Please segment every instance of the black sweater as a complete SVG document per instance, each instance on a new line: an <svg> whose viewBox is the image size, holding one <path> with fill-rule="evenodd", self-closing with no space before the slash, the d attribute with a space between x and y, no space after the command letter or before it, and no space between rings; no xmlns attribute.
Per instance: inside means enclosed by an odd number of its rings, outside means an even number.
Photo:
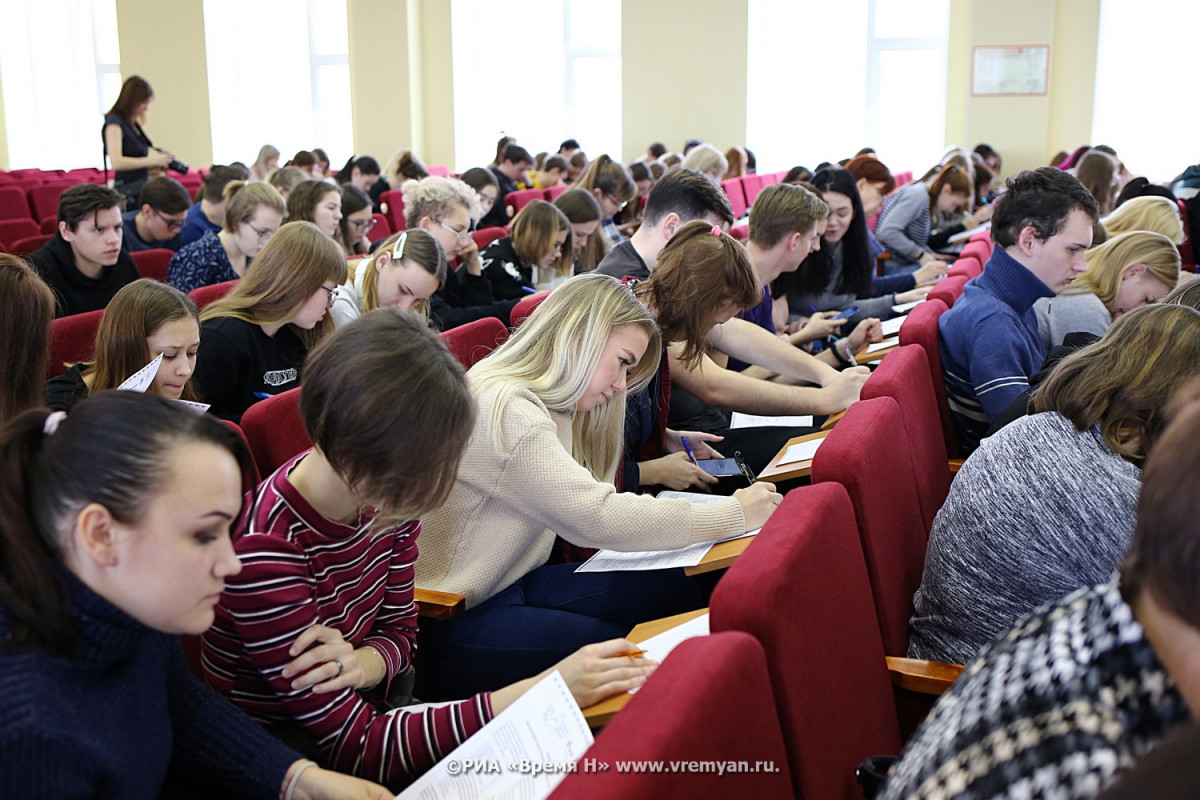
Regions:
<svg viewBox="0 0 1200 800"><path fill-rule="evenodd" d="M299 386L301 367L307 352L306 346L291 326L285 325L273 336L268 336L259 325L231 317L218 317L204 322L201 327L201 345L194 376L201 401L211 404L210 413L237 422L249 406L262 399Z"/></svg>
<svg viewBox="0 0 1200 800"><path fill-rule="evenodd" d="M122 249L115 264L103 268L99 277L93 279L84 275L76 268L74 252L70 244L63 239L60 233L55 233L41 249L29 255L27 259L54 292L56 297L56 318L105 308L117 291L127 284L139 278L137 268L128 252Z"/></svg>

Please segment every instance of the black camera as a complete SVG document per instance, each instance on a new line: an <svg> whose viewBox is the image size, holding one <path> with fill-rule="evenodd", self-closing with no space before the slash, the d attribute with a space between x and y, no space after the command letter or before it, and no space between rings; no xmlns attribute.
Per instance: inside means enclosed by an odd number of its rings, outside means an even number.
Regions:
<svg viewBox="0 0 1200 800"><path fill-rule="evenodd" d="M186 174L190 168L187 164L177 159L173 159L167 164L167 169L177 172L181 174ZM168 152L160 148L154 148L159 152Z"/></svg>

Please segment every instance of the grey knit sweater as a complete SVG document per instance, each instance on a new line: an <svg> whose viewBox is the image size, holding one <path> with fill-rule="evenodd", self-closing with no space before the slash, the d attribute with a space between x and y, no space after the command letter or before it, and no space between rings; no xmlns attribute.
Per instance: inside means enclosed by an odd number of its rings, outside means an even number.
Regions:
<svg viewBox="0 0 1200 800"><path fill-rule="evenodd" d="M951 490L932 527L922 584L914 597L915 612L910 625L909 656L968 664L984 645L1036 607L1084 586L1105 581L1118 566L1132 534L1142 471L1115 454L1102 440L1098 425L1081 433L1059 413L1049 412L1022 417L982 442L955 477Z"/></svg>

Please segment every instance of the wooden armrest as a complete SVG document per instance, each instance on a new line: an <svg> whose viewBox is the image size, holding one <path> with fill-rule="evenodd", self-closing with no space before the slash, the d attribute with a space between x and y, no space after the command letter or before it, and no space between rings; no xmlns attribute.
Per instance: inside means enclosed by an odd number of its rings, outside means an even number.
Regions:
<svg viewBox="0 0 1200 800"><path fill-rule="evenodd" d="M465 597L459 594L425 589L414 588L414 598L418 605L418 616L433 619L452 619L458 616L465 608Z"/></svg>
<svg viewBox="0 0 1200 800"><path fill-rule="evenodd" d="M948 463L949 471L953 474L958 472L961 468L965 460L963 459L949 459Z"/></svg>
<svg viewBox="0 0 1200 800"><path fill-rule="evenodd" d="M915 659L896 657L886 657L887 667L893 684L904 689L924 694L939 696L949 688L965 668L961 665Z"/></svg>

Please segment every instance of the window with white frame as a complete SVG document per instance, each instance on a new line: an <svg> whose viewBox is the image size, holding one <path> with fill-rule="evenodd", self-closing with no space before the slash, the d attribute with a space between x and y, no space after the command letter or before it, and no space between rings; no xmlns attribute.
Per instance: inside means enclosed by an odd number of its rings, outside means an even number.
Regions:
<svg viewBox="0 0 1200 800"><path fill-rule="evenodd" d="M788 0L748 0L747 144L756 154L760 171L774 171L851 157L862 147L872 146L893 171L922 171L941 157L944 142L946 67L949 25L949 0L851 0L841 3Z"/></svg>
<svg viewBox="0 0 1200 800"><path fill-rule="evenodd" d="M1145 175L1150 181L1163 184L1183 172L1187 166L1200 162L1200 152L1196 145L1197 116L1184 62L1174 63L1173 55L1184 59L1193 47L1194 33L1200 25L1200 5L1191 0L1141 0L1137 3L1105 1L1101 6L1091 143L1111 145L1132 175ZM1083 143L1062 142L1057 145L1068 151ZM1137 43L1152 43L1153 54Z"/></svg>
<svg viewBox="0 0 1200 800"><path fill-rule="evenodd" d="M493 0L452 0L451 13L452 25L456 171L487 164L494 158L496 141L503 135L513 136L531 153L556 151L562 140L575 137L590 156L606 153L619 157L621 146L621 0L528 0L519 4L498 3Z"/></svg>
<svg viewBox="0 0 1200 800"><path fill-rule="evenodd" d="M103 166L103 149L101 133L103 115L117 98L121 84L115 0L4 0L4 44L0 51L0 77L2 81L9 166L15 168L67 169Z"/></svg>
<svg viewBox="0 0 1200 800"><path fill-rule="evenodd" d="M273 0L203 0L214 163L238 161L251 165L262 145L271 143L282 152L281 164L298 151L321 147L331 156L331 169L338 169L353 152L348 49L348 26L345 0L307 0L294 6Z"/></svg>

